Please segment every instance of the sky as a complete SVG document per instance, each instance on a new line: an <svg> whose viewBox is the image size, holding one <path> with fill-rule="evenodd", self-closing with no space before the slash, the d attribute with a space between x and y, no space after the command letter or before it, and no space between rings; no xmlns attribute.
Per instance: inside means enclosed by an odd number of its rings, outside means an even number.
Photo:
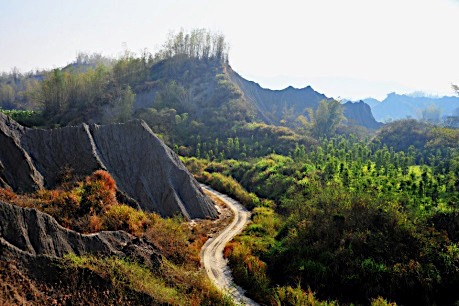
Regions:
<svg viewBox="0 0 459 306"><path fill-rule="evenodd" d="M10 72L13 66L24 72L36 69L48 69L61 67L73 61L79 52L98 53L108 56L119 56L127 49L136 53L147 48L150 52L158 51L171 32L201 28L223 33L230 45L229 61L232 68L244 77L270 89L281 89L291 85L298 88L309 86L330 97L356 100L368 97L382 99L390 92L404 93L421 92L431 95L454 95L451 84L459 84L459 0L286 0L280 1L260 0L132 0L128 1L102 0L0 0L0 71Z"/></svg>

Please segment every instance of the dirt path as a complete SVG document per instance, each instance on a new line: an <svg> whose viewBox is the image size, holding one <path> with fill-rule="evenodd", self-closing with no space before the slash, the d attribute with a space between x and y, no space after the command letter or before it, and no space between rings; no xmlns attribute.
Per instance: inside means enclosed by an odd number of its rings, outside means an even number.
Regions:
<svg viewBox="0 0 459 306"><path fill-rule="evenodd" d="M240 203L227 196L220 193L205 185L200 186L222 200L234 213L234 218L230 225L215 236L206 241L201 250L201 261L205 269L207 274L213 283L219 288L229 293L235 300L238 304L245 305L259 305L244 295L244 290L238 286L234 284L231 274L231 272L227 264L227 260L223 258L223 252L225 245L244 229L250 219L250 212L245 209Z"/></svg>

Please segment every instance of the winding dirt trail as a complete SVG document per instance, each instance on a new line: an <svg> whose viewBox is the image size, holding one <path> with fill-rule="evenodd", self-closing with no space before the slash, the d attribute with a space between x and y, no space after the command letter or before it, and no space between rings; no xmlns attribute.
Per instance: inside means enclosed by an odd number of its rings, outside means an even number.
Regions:
<svg viewBox="0 0 459 306"><path fill-rule="evenodd" d="M244 290L235 284L231 275L231 272L227 264L227 260L223 256L223 252L225 245L233 239L237 234L241 233L250 220L250 212L238 202L231 198L218 192L207 186L201 184L201 187L219 198L231 209L234 214L234 218L230 225L228 226L214 237L208 239L201 249L201 261L205 269L207 274L211 280L217 287L231 295L238 304L245 305L259 305L244 295Z"/></svg>

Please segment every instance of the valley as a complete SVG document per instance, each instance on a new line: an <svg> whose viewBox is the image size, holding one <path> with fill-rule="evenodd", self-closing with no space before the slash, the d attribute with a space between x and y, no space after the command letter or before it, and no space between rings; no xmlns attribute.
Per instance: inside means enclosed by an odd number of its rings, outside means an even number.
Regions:
<svg viewBox="0 0 459 306"><path fill-rule="evenodd" d="M112 304L135 305L362 305L383 306L404 305L453 305L459 301L459 133L457 126L457 96L434 99L392 93L383 101L369 100L353 102L332 98L309 87L270 90L244 78L230 66L228 45L223 34L198 29L171 34L155 54L126 52L116 58L82 54L64 67L24 74L2 73L0 85L0 305L93 305Z"/></svg>

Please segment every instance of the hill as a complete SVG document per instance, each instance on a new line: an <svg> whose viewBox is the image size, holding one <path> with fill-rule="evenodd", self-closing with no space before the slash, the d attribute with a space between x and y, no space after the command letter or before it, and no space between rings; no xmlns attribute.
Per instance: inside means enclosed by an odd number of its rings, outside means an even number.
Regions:
<svg viewBox="0 0 459 306"><path fill-rule="evenodd" d="M301 89L290 87L283 90L271 90L263 88L256 83L244 79L225 62L214 58L196 58L181 54L163 59L152 65L147 74L149 79L140 85L133 87L136 96L134 106L134 117L142 119L171 146L175 146L178 153L187 156L193 155L214 158L235 158L245 156L250 152L244 152L242 148L253 149L249 154L260 156L274 153L290 154L299 146L310 147L316 143L306 127L305 118L310 119L310 111L316 112L321 100L333 100L309 87ZM373 130L379 126L372 116L371 111L364 103L343 104L344 113L347 118L343 123L349 126ZM341 129L347 132L359 129ZM274 150L272 143L279 144ZM235 148L227 148L233 144Z"/></svg>
<svg viewBox="0 0 459 306"><path fill-rule="evenodd" d="M21 126L5 115L0 114L0 177L0 187L11 187L14 191L31 192L38 189L55 187L66 171L77 177L88 175L98 169L105 169L113 175L120 191L145 211L156 212L164 216L172 216L178 213L187 218L212 218L218 215L210 200L205 197L196 181L188 172L174 152L158 139L144 122L134 121L123 124L103 125L80 125L49 130L37 129L29 129Z"/></svg>
<svg viewBox="0 0 459 306"><path fill-rule="evenodd" d="M228 62L227 48L223 36L209 33L203 30L195 30L190 33L181 32L170 37L161 50L154 56L146 53L138 57L130 53L116 60L110 61L94 56L94 60L90 57L79 56L75 62L61 69L40 73L41 79L28 86L24 80L15 85L20 76L10 75L1 80L2 92L16 91L15 96L20 95L25 101L13 100L5 94L4 104L10 108L31 109L28 105L39 111L32 114L10 113L24 125L52 127L74 125L81 123L106 124L116 122L125 122L134 118L144 120L153 131L168 145L181 155L189 156L193 155L212 158L232 158L248 156L264 156L272 153L291 154L298 147L309 148L317 143L317 138L326 136L311 131L315 119L310 115L318 110L321 100L332 101L327 96L314 90L310 86L300 89L291 87L281 90L269 90L245 79L232 69ZM379 126L364 103L351 104L347 103L341 107L348 120L338 121L344 128L338 129L340 133L363 135ZM274 148L273 143L280 144Z"/></svg>
<svg viewBox="0 0 459 306"><path fill-rule="evenodd" d="M348 125L356 125L365 127L369 129L375 130L381 127L382 125L380 122L376 121L372 114L371 107L363 101L357 102L347 102L343 104L344 110L344 116L346 117Z"/></svg>
<svg viewBox="0 0 459 306"><path fill-rule="evenodd" d="M245 79L229 67L227 70L230 78L239 88L243 94L243 96L257 113L258 118L268 124L278 125L282 124L293 127L298 116L307 114L307 109L316 110L321 100L332 100L323 94L316 91L310 86L299 89L290 86L281 90L273 90L262 88L259 84ZM347 124L354 126L361 126L370 129L376 129L380 126L373 116L370 109L363 103L358 103L354 104L348 103L343 104L344 114L348 120Z"/></svg>
<svg viewBox="0 0 459 306"><path fill-rule="evenodd" d="M0 305L101 305L105 304L140 305L231 305L202 275L199 264L199 247L205 242L209 221L200 222L200 227L191 228L189 224L178 218L163 219L156 214L137 210L117 201L115 197L116 185L113 179L106 171L99 170L82 180L64 183L51 191L43 189L27 194L16 194L9 189L0 188L0 279Z"/></svg>
<svg viewBox="0 0 459 306"><path fill-rule="evenodd" d="M228 74L230 78L240 89L246 101L252 105L256 109L258 118L269 124L279 125L282 120L286 121L286 119L292 123L300 114L304 114L306 108L316 109L320 101L324 99L328 99L326 96L315 91L309 86L301 89L297 89L290 86L282 90L273 90L262 88L259 84L245 79L232 69L228 69Z"/></svg>

